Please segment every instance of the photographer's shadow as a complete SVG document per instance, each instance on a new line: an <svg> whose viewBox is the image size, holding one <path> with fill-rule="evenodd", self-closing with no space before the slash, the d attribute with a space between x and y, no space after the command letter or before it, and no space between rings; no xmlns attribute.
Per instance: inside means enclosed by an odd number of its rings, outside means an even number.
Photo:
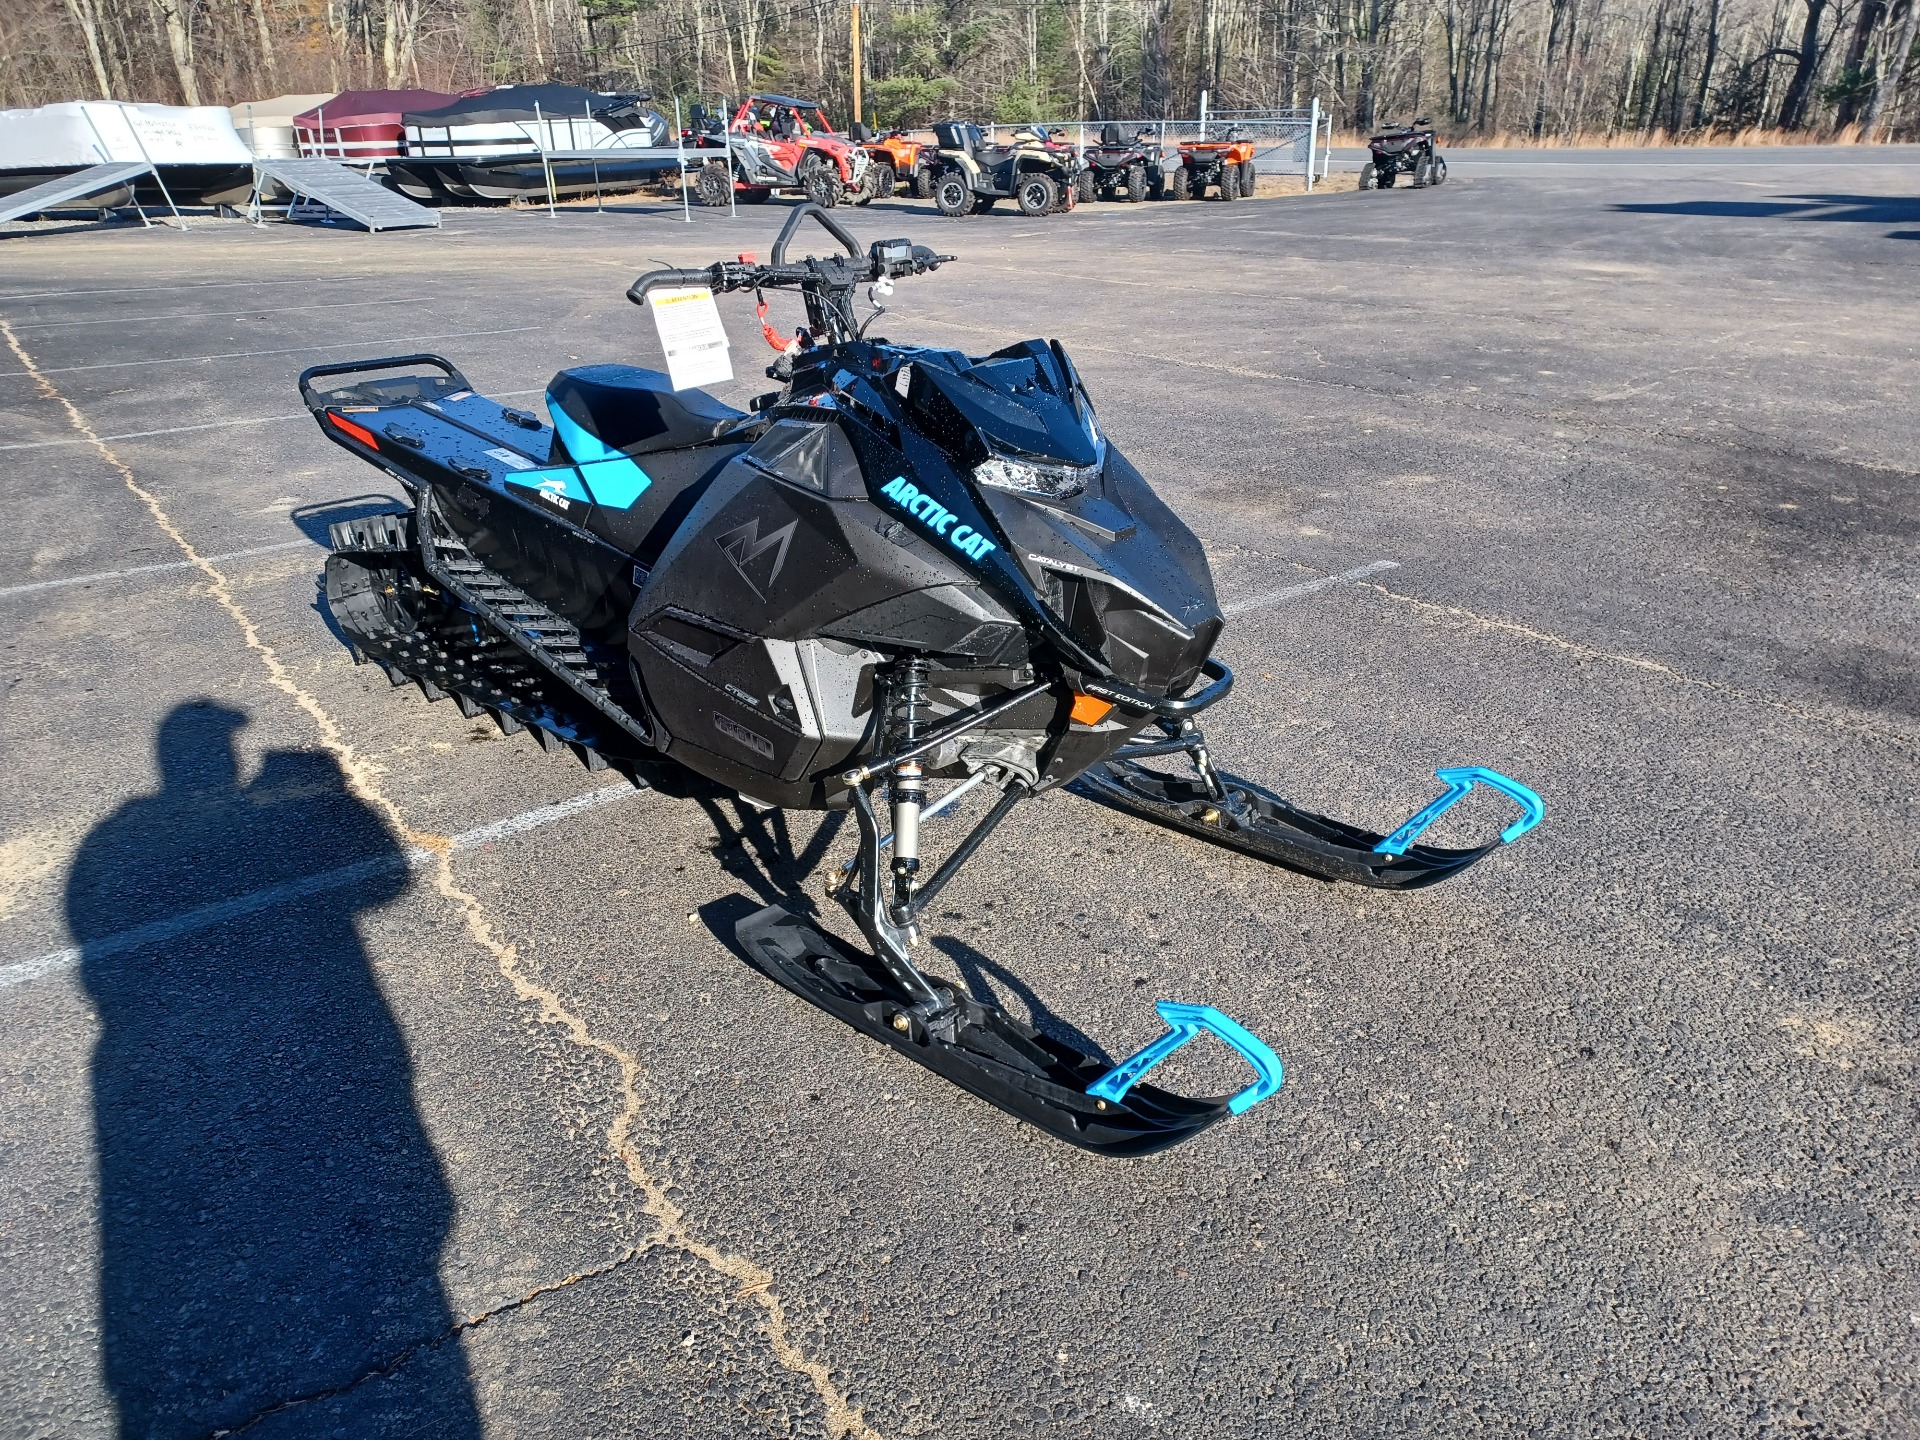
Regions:
<svg viewBox="0 0 1920 1440"><path fill-rule="evenodd" d="M249 1434L478 1436L479 1422L437 1268L453 1201L415 1108L409 1055L356 932L355 913L393 901L409 884L403 853L378 812L350 793L336 761L319 752L271 752L252 784L241 785L232 745L244 714L206 702L176 707L157 734L161 789L125 803L86 838L69 878L66 908L100 1026L92 1072L100 1193L103 1370L125 1437L203 1435L256 1422ZM274 904L237 904L233 917L141 943L134 930L282 886ZM352 865L349 883L314 880Z"/></svg>

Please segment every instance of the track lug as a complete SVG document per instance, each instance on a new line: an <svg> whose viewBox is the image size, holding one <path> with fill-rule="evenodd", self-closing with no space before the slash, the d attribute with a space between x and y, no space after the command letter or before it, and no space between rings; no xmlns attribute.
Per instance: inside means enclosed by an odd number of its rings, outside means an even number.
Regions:
<svg viewBox="0 0 1920 1440"><path fill-rule="evenodd" d="M512 736L520 733L525 729L524 725L510 714L504 711L495 709L488 711L504 736Z"/></svg>
<svg viewBox="0 0 1920 1440"><path fill-rule="evenodd" d="M447 693L432 682L422 678L416 677L416 682L424 697L430 702L435 702L447 698Z"/></svg>
<svg viewBox="0 0 1920 1440"><path fill-rule="evenodd" d="M356 667L368 664L368 658L358 645L349 644L349 653L353 663Z"/></svg>
<svg viewBox="0 0 1920 1440"><path fill-rule="evenodd" d="M571 749L589 772L596 773L608 769L608 762L594 748L581 744L570 744Z"/></svg>
<svg viewBox="0 0 1920 1440"><path fill-rule="evenodd" d="M453 697L463 717L470 719L476 718L483 713L483 707L476 703L463 693L455 692Z"/></svg>
<svg viewBox="0 0 1920 1440"><path fill-rule="evenodd" d="M563 742L549 730L543 726L535 725L532 731L544 750L550 753L561 748Z"/></svg>

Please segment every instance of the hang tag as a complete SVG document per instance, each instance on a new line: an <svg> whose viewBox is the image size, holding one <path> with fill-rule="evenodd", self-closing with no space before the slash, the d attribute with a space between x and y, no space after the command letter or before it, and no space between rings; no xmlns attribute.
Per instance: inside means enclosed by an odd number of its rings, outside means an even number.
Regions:
<svg viewBox="0 0 1920 1440"><path fill-rule="evenodd" d="M647 295L675 391L732 380L728 341L711 290L705 287L655 289Z"/></svg>

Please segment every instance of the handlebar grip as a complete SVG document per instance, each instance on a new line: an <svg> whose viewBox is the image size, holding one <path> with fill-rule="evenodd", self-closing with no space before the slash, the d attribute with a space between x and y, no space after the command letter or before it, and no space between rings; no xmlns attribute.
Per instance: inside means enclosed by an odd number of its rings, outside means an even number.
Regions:
<svg viewBox="0 0 1920 1440"><path fill-rule="evenodd" d="M645 304L648 291L664 286L683 286L702 285L711 286L716 282L712 268L694 269L664 269L648 272L635 280L627 292L627 298L634 304Z"/></svg>

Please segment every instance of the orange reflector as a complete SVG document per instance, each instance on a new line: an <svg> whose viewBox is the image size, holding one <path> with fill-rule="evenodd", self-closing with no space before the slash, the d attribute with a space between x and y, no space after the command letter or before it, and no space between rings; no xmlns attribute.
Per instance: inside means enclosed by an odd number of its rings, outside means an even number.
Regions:
<svg viewBox="0 0 1920 1440"><path fill-rule="evenodd" d="M341 415L332 411L327 411L327 418L330 423L350 437L371 448L378 450L378 443L373 433L357 424L346 419Z"/></svg>
<svg viewBox="0 0 1920 1440"><path fill-rule="evenodd" d="M1093 726L1099 724L1114 708L1112 704L1089 695L1076 693L1070 715L1072 721L1081 725Z"/></svg>

